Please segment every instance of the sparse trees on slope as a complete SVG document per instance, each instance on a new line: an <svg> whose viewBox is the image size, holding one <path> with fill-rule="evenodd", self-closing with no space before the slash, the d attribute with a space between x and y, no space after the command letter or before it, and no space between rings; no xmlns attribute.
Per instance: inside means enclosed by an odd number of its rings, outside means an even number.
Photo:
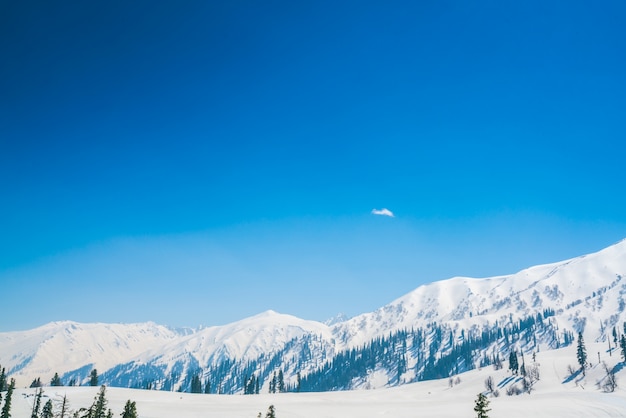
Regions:
<svg viewBox="0 0 626 418"><path fill-rule="evenodd" d="M488 376L488 377L485 381L485 388L486 388L488 392L493 393L494 391L495 385L494 380L492 376Z"/></svg>
<svg viewBox="0 0 626 418"><path fill-rule="evenodd" d="M606 392L614 392L617 387L617 381L614 370L610 368L607 364L603 362L603 368L606 374L606 375L602 384L602 389Z"/></svg>
<svg viewBox="0 0 626 418"><path fill-rule="evenodd" d="M587 356L586 349L584 343L582 332L579 332L578 336L577 355L577 359L578 363L580 366L583 373L584 376L585 374L585 367L587 360Z"/></svg>
<svg viewBox="0 0 626 418"><path fill-rule="evenodd" d="M475 401L475 405L474 410L477 414L477 418L489 418L487 414L490 410L488 407L489 403L489 401L486 396L482 393L480 393Z"/></svg>

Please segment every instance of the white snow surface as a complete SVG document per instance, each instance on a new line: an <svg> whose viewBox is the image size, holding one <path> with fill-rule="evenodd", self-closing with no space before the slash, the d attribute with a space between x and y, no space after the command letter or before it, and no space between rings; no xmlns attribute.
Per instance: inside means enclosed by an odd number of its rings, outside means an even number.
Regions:
<svg viewBox="0 0 626 418"><path fill-rule="evenodd" d="M460 382L451 386L448 379L414 383L392 388L338 392L265 394L255 395L211 395L112 388L105 389L108 404L115 416L119 416L127 400L135 401L140 418L176 418L218 417L223 418L256 417L260 411L264 417L269 405L274 405L277 418L353 418L371 417L412 418L419 416L434 416L444 418L475 417L474 402L478 393L485 392L490 400L490 417L525 418L529 416L537 418L567 417L571 418L626 417L626 389L619 387L614 393L604 393L596 385L605 374L597 363L587 370L586 376L566 381L568 364L575 364L575 346L538 353L536 358L541 377L530 394L506 396L506 387L516 384L511 374L503 369L495 371L490 367L465 373L460 376ZM44 392L44 404L49 398L57 402L66 394L72 411L90 407L100 388L94 387L45 387ZM14 394L11 413L14 418L28 418L31 414L35 389L17 389ZM499 398L486 393L484 382L489 375L493 378L500 392ZM619 359L602 351L603 360L613 367ZM589 353L604 350L604 344L589 344ZM618 373L618 384L624 380L624 371Z"/></svg>

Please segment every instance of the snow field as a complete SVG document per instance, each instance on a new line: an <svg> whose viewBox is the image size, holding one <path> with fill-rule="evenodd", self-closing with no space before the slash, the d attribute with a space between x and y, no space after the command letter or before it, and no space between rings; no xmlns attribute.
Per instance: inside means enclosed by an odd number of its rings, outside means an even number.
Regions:
<svg viewBox="0 0 626 418"><path fill-rule="evenodd" d="M491 418L563 417L580 418L605 417L626 417L626 368L617 372L618 384L623 384L613 393L604 393L596 384L604 375L603 368L597 362L597 351L610 367L619 366L620 359L616 351L610 357L604 344L593 343L586 346L592 366L584 376L569 379L568 365L577 367L575 346L538 353L536 357L540 372L540 378L530 395L506 396L506 388L515 380L505 368L497 371L490 367L459 374L460 383L450 386L449 379L422 382L391 388L339 392L244 395L210 395L112 388L107 388L107 398L115 416L119 416L127 399L135 401L140 418L214 418L255 418L260 411L264 417L269 405L275 405L277 418L347 418L380 417L404 418L426 416L464 418L475 417L474 402L478 393L486 390L484 382L488 376L492 376L500 392L500 397L490 397ZM44 394L58 400L66 393L72 409L91 406L99 388L95 387L44 387ZM16 389L11 413L14 418L30 418L34 389ZM528 365L532 360L528 354L525 358Z"/></svg>

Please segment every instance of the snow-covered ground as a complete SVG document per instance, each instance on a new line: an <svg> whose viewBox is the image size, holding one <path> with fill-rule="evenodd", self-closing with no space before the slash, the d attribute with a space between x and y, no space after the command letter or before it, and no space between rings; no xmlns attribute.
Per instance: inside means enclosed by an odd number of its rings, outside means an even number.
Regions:
<svg viewBox="0 0 626 418"><path fill-rule="evenodd" d="M459 375L460 382L451 387L449 379L415 383L393 388L341 392L244 395L209 395L111 388L107 388L107 398L115 416L119 416L127 399L135 400L140 418L173 418L211 417L230 418L256 417L260 411L264 417L269 405L274 405L278 418L383 417L475 417L474 402L479 392L485 391L485 378L492 376L500 392L500 397L490 397L491 418L564 417L626 417L626 368L616 372L619 386L614 393L605 393L596 385L605 375L603 368L598 362L598 351L608 366L620 368L620 358L616 350L610 357L604 344L588 344L587 349L591 366L586 375L570 378L567 365L576 366L576 346L538 353L536 359L541 375L531 394L506 396L506 388L516 383L506 368L496 371L491 367L472 371ZM58 387L44 389L46 395L58 400L66 393L72 409L91 406L99 388L91 387ZM16 389L12 412L12 418L28 418L31 412L34 389ZM533 359L526 357L527 366Z"/></svg>

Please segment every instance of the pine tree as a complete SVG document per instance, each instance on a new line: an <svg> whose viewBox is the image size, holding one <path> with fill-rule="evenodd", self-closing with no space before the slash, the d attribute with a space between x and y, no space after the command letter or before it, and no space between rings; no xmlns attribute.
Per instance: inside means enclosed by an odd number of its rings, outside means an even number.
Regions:
<svg viewBox="0 0 626 418"><path fill-rule="evenodd" d="M275 408L274 405L270 405L266 414L265 418L276 418Z"/></svg>
<svg viewBox="0 0 626 418"><path fill-rule="evenodd" d="M52 402L49 398L48 400L44 406L41 414L41 418L53 418L54 414L53 413L53 406Z"/></svg>
<svg viewBox="0 0 626 418"><path fill-rule="evenodd" d="M50 386L62 386L62 383L58 373L55 372L55 373L52 379L51 378Z"/></svg>
<svg viewBox="0 0 626 418"><path fill-rule="evenodd" d="M477 414L477 418L489 418L487 414L491 409L488 409L489 404L489 400L487 398L483 393L480 393L477 398L475 402L475 405L474 410Z"/></svg>
<svg viewBox="0 0 626 418"><path fill-rule="evenodd" d="M106 398L106 386L102 385L98 394L96 397L91 409L93 411L90 418L106 418L106 407L108 402Z"/></svg>
<svg viewBox="0 0 626 418"><path fill-rule="evenodd" d="M15 380L13 379L12 378L8 387L7 392L5 396L5 401L2 409L0 413L0 418L10 418L11 416L10 412L11 404L11 400L14 388L15 388Z"/></svg>
<svg viewBox="0 0 626 418"><path fill-rule="evenodd" d="M207 377L204 388L204 392L205 394L209 394L211 393L210 391L211 389L209 377L208 379Z"/></svg>
<svg viewBox="0 0 626 418"><path fill-rule="evenodd" d="M191 393L202 393L202 385L200 377L196 374L192 377L191 384Z"/></svg>
<svg viewBox="0 0 626 418"><path fill-rule="evenodd" d="M510 370L515 374L517 374L519 369L519 365L517 355L515 351L511 351L510 355L509 356L509 370Z"/></svg>
<svg viewBox="0 0 626 418"><path fill-rule="evenodd" d="M136 403L129 400L128 400L124 408L124 410L122 414L122 418L136 418L138 417L136 407Z"/></svg>
<svg viewBox="0 0 626 418"><path fill-rule="evenodd" d="M99 377L96 369L93 369L90 374L90 382L89 380L90 386L98 386L99 381Z"/></svg>
<svg viewBox="0 0 626 418"><path fill-rule="evenodd" d="M5 368L2 368L0 371L0 392L6 391L8 389L7 386L7 377L5 373Z"/></svg>
<svg viewBox="0 0 626 418"><path fill-rule="evenodd" d="M278 387L277 388L279 393L281 393L285 392L285 388L284 377L282 369L279 369L277 384Z"/></svg>
<svg viewBox="0 0 626 418"><path fill-rule="evenodd" d="M621 349L623 361L626 362L626 335L622 335L619 343Z"/></svg>
<svg viewBox="0 0 626 418"><path fill-rule="evenodd" d="M269 393L276 393L277 379L276 372L274 371L272 379L270 380L269 387Z"/></svg>
<svg viewBox="0 0 626 418"><path fill-rule="evenodd" d="M31 418L39 418L39 413L41 406L42 389L40 388L37 393L35 397L35 399L33 403L33 407L31 415Z"/></svg>
<svg viewBox="0 0 626 418"><path fill-rule="evenodd" d="M587 356L586 349L584 343L582 332L579 332L578 336L577 357L578 364L579 364L583 373L584 376L585 374L585 367L587 360Z"/></svg>

